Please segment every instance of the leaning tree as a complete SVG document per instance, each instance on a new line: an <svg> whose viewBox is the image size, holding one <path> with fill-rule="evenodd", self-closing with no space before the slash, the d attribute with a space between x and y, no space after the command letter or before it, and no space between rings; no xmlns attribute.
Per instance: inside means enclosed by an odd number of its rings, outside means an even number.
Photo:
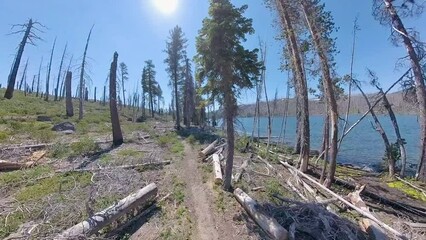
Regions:
<svg viewBox="0 0 426 240"><path fill-rule="evenodd" d="M42 33L44 32L40 29L45 27L40 23L31 19L29 19L28 23L22 24L12 25L12 29L16 28L20 28L20 30L15 31L9 34L19 34L24 33L23 39L19 45L17 53L12 66L11 71L9 75L7 88L4 97L7 99L11 99L13 96L14 88L19 67L24 50L27 43L31 44L31 45L35 46L35 40L43 40L37 35L37 31Z"/></svg>
<svg viewBox="0 0 426 240"><path fill-rule="evenodd" d="M242 88L252 88L258 79L260 70L263 66L258 60L258 50L247 50L242 46L242 42L246 40L246 35L255 33L252 24L252 20L243 16L246 9L247 5L237 8L228 0L210 0L209 16L203 20L203 24L196 41L197 54L195 58L198 65L197 72L198 81L205 83L202 90L204 94L208 93L222 104L224 109L224 120L226 124L226 133L228 142L225 174L224 189L228 191L231 189L231 182L234 152L234 121L237 111L237 98Z"/></svg>

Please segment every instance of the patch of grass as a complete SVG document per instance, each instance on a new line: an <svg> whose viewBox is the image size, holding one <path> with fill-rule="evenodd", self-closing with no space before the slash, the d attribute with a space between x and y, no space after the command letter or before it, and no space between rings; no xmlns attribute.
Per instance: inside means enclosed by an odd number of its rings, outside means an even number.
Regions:
<svg viewBox="0 0 426 240"><path fill-rule="evenodd" d="M274 179L269 179L271 180L267 180L265 184L265 192L267 196L270 201L276 204L278 204L281 202L272 196L274 195L285 196L287 195L287 194L283 187L278 181Z"/></svg>
<svg viewBox="0 0 426 240"><path fill-rule="evenodd" d="M118 157L119 156L124 157L141 157L143 156L143 152L138 151L133 149L124 149L117 152Z"/></svg>
<svg viewBox="0 0 426 240"><path fill-rule="evenodd" d="M71 145L72 155L75 156L80 156L78 155L84 156L97 151L101 149L99 147L95 142L95 141L89 138L85 138L77 142L72 143Z"/></svg>
<svg viewBox="0 0 426 240"><path fill-rule="evenodd" d="M225 195L224 191L220 188L220 186L215 185L214 188L215 189L217 194L216 193L215 201L215 205L218 210L224 212L225 208L226 210L225 199Z"/></svg>
<svg viewBox="0 0 426 240"><path fill-rule="evenodd" d="M0 142L7 140L9 137L9 133L5 131L0 131Z"/></svg>
<svg viewBox="0 0 426 240"><path fill-rule="evenodd" d="M40 180L33 185L27 186L19 190L15 197L18 201L23 202L38 200L42 198L55 192L67 191L77 186L82 187L88 186L91 182L91 173L68 173L66 174L56 175L50 178Z"/></svg>
<svg viewBox="0 0 426 240"><path fill-rule="evenodd" d="M1 239L5 238L18 230L19 226L25 222L27 218L24 213L23 211L15 211L15 212L7 216L7 220L5 215L0 216L0 237Z"/></svg>
<svg viewBox="0 0 426 240"><path fill-rule="evenodd" d="M395 181L391 182L386 183L389 187L397 189L403 192L409 196L416 199L421 200L426 202L426 197L419 191L404 183L400 181Z"/></svg>
<svg viewBox="0 0 426 240"><path fill-rule="evenodd" d="M112 205L117 202L118 198L119 197L110 196L106 196L108 197L104 197L96 199L95 204L95 211L100 211Z"/></svg>
<svg viewBox="0 0 426 240"><path fill-rule="evenodd" d="M99 159L99 163L101 166L105 166L110 164L111 163L113 159L111 155L109 153L105 153L101 155Z"/></svg>
<svg viewBox="0 0 426 240"><path fill-rule="evenodd" d="M190 145L195 145L197 140L196 140L195 136L191 134L190 136L186 138L186 139Z"/></svg>
<svg viewBox="0 0 426 240"><path fill-rule="evenodd" d="M162 147L167 147L172 153L177 155L182 156L184 152L184 146L181 140L179 139L177 134L175 133L168 133L168 134L160 136L157 139L157 143Z"/></svg>
<svg viewBox="0 0 426 240"><path fill-rule="evenodd" d="M71 152L69 146L65 144L61 143L56 143L50 147L48 152L48 156L54 158L63 158L69 156Z"/></svg>
<svg viewBox="0 0 426 240"><path fill-rule="evenodd" d="M184 151L184 145L180 142L174 142L170 150L172 153L180 155L183 155Z"/></svg>
<svg viewBox="0 0 426 240"><path fill-rule="evenodd" d="M185 183L181 180L179 179L175 176L172 177L173 185L173 197L178 204L180 204L184 202L185 196Z"/></svg>
<svg viewBox="0 0 426 240"><path fill-rule="evenodd" d="M25 183L40 177L45 176L48 174L53 172L52 168L45 166L36 166L36 167L28 169L14 171L12 172L8 172L0 174L0 186L8 185L12 186L16 186L20 183Z"/></svg>

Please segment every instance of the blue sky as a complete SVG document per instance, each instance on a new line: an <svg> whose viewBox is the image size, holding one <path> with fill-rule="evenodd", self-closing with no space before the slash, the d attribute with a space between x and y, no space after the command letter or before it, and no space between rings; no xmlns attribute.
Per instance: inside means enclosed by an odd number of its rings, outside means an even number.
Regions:
<svg viewBox="0 0 426 240"><path fill-rule="evenodd" d="M39 36L45 40L38 42L38 46L26 46L18 78L21 74L25 60L29 57L28 81L36 74L41 57L44 56L44 66L41 79L45 79L47 59L55 37L57 37L57 46L54 56L51 79L57 76L60 59L65 43L68 43L68 55L66 61L74 55L73 72L76 81L78 74L77 69L82 57L85 43L90 27L95 24L88 52L89 71L92 81L91 88L98 87L98 97L107 77L114 50L119 53L119 61L125 62L128 66L130 76L126 89L131 92L140 85L140 74L145 60L152 59L157 69L157 80L161 85L167 105L171 98L171 90L168 86L168 77L165 71L166 67L163 62L166 57L164 50L170 29L177 25L181 26L188 40L188 55L191 59L195 54L195 38L201 26L203 18L207 16L209 0L179 0L178 9L172 14L164 14L155 7L152 0L42 0L0 0L0 31L0 82L4 87L18 44L23 36L19 35L8 35L12 24L23 23L31 17L49 28ZM390 28L382 26L371 17L371 0L325 0L326 8L331 11L339 30L335 35L337 39L337 46L340 51L336 58L338 74L342 75L349 72L353 20L358 15L361 30L358 34L355 67L354 71L359 79L365 78L365 68L369 67L376 71L384 87L389 86L405 69L394 69L397 59L406 55L403 47L394 47L388 40ZM248 38L245 44L249 48L258 47L258 36L268 44L267 73L268 93L271 99L278 88L278 96L284 96L287 73L279 71L282 43L276 41L277 29L274 25L275 16L266 8L261 0L232 0L236 6L249 5L246 16L252 18L256 33ZM415 19L405 20L406 27L416 27L424 41L426 32L426 16ZM254 91L248 90L241 95L240 103L254 102ZM311 79L309 84L315 87L317 80ZM375 89L366 87L368 93Z"/></svg>

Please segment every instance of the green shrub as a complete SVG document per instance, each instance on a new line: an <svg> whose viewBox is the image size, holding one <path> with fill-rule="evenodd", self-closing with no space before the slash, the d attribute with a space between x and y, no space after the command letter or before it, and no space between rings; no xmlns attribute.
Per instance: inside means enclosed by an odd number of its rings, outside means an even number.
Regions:
<svg viewBox="0 0 426 240"><path fill-rule="evenodd" d="M4 131L0 131L0 141L3 141L8 139L9 138L9 134L8 133Z"/></svg>
<svg viewBox="0 0 426 240"><path fill-rule="evenodd" d="M187 140L189 144L194 145L196 143L196 139L194 135L191 134L188 138L187 136Z"/></svg>
<svg viewBox="0 0 426 240"><path fill-rule="evenodd" d="M49 152L49 156L55 158L62 158L67 156L70 154L70 150L69 147L65 144L60 143L56 143L50 147Z"/></svg>

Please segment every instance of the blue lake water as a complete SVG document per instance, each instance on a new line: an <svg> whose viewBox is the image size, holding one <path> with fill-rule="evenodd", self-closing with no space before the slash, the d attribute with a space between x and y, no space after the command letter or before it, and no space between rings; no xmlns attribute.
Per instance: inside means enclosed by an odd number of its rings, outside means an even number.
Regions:
<svg viewBox="0 0 426 240"><path fill-rule="evenodd" d="M379 133L373 129L372 124L373 120L369 115L351 131L344 139L338 154L338 163L348 163L360 166L367 166L369 167L381 165L384 152L384 146L383 141ZM402 138L406 139L407 162L410 166L413 171L417 163L420 150L419 143L419 132L420 130L417 116L413 115L398 115L397 118L401 132ZM311 149L320 149L322 138L324 116L310 116L311 144ZM295 135L296 121L295 117L288 117L285 138L285 142L293 145L295 141L296 133ZM396 142L396 137L389 116L383 115L378 117L391 142ZM248 135L251 135L253 126L253 117L247 118L238 118L236 126L238 130L244 132ZM273 117L272 136L279 136L282 122L282 117ZM260 136L267 136L267 125L268 121L265 116L260 119ZM349 117L348 127L359 119L362 115L353 115ZM344 126L341 122L339 130ZM340 138L341 132L338 133Z"/></svg>

